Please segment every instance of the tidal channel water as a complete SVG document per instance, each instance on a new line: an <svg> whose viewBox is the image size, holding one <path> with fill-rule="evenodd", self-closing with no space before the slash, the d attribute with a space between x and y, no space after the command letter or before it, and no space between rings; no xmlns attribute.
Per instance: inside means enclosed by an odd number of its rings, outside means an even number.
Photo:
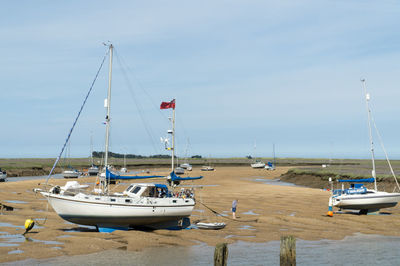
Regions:
<svg viewBox="0 0 400 266"><path fill-rule="evenodd" d="M357 234L341 240L329 240L311 241L297 240L296 246L297 256L297 265L378 265L382 266L389 265L400 265L400 259L398 248L400 245L400 237L388 237L376 235L365 235ZM213 265L213 259L214 247L201 243L194 246L182 247L167 247L149 248L140 252L136 252L117 250L111 250L93 254L72 256L63 256L55 258L38 260L33 259L3 264L7 265L125 265ZM265 243L252 243L240 241L228 246L229 253L228 260L228 265L279 265L280 241L273 241Z"/></svg>

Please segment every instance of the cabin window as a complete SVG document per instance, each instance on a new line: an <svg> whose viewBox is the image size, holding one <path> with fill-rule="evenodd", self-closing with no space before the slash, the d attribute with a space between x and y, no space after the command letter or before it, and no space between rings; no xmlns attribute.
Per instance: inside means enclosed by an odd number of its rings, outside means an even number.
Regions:
<svg viewBox="0 0 400 266"><path fill-rule="evenodd" d="M100 198L95 198L95 200L100 200Z"/></svg>
<svg viewBox="0 0 400 266"><path fill-rule="evenodd" d="M89 197L85 196L85 199L89 199Z"/></svg>
<svg viewBox="0 0 400 266"><path fill-rule="evenodd" d="M109 199L112 201L110 202L115 202L117 200L114 198Z"/></svg>
<svg viewBox="0 0 400 266"><path fill-rule="evenodd" d="M135 194L140 191L141 187L135 187L131 192Z"/></svg>
<svg viewBox="0 0 400 266"><path fill-rule="evenodd" d="M126 204L127 203L131 203L131 200L129 199L125 199Z"/></svg>
<svg viewBox="0 0 400 266"><path fill-rule="evenodd" d="M130 191L130 190L133 186L134 185L130 185L126 190L126 191Z"/></svg>
<svg viewBox="0 0 400 266"><path fill-rule="evenodd" d="M178 200L173 200L173 203L176 203L177 201Z"/></svg>

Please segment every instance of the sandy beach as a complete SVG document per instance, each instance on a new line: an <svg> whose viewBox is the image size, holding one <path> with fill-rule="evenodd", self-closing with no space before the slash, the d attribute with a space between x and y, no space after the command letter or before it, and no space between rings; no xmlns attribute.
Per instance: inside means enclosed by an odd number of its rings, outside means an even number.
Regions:
<svg viewBox="0 0 400 266"><path fill-rule="evenodd" d="M149 247L193 245L200 242L212 245L221 242L233 243L238 240L256 242L279 240L282 235L294 235L297 239L310 240L331 239L338 240L356 233L392 236L400 236L400 206L385 210L379 215L336 214L332 217L327 217L329 192L325 190L294 186L283 186L276 182L269 184L265 181L276 179L282 174L287 172L288 167L281 167L274 171L269 171L247 167L219 167L213 172L202 172L196 167L191 175L205 175L202 180L185 184L205 185L196 190L196 206L191 218L192 222L198 220L218 221L228 223L223 230L211 231L198 229L174 231L163 230L147 231L116 231L112 233L99 233L92 229L65 222L50 207L46 211L47 203L43 197L34 193L32 189L38 187L39 180L0 183L0 202L15 208L15 211L4 211L0 216L0 262L8 262L29 259L51 258L56 256L86 254L115 249L133 251L139 251ZM233 199L238 199L237 221L221 217L217 217L204 207L201 202L218 212L231 217L230 207ZM22 238L24 221L29 218L36 219L38 225ZM79 183L94 183L94 177L78 178ZM62 185L67 181L63 179L50 179L51 184ZM124 189L125 185L120 185L115 190Z"/></svg>

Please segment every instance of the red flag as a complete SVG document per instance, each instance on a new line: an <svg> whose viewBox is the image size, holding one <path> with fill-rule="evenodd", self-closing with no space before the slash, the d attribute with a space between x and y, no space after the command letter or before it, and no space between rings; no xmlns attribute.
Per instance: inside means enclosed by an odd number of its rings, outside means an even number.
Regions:
<svg viewBox="0 0 400 266"><path fill-rule="evenodd" d="M168 109L170 108L175 109L175 99L174 99L170 102L162 102L160 106L160 109Z"/></svg>

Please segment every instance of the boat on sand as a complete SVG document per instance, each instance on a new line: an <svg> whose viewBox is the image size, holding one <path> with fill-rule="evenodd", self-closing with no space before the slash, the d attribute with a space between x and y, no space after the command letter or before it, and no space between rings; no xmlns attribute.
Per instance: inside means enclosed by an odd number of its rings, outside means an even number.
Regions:
<svg viewBox="0 0 400 266"><path fill-rule="evenodd" d="M154 227L160 226L171 227L181 227L187 224L184 219L190 216L195 205L194 197L175 195L166 185L153 183L145 183L131 184L121 193L110 191L110 179L106 178L108 172L109 134L110 127L111 83L113 45L109 44L107 54L109 58L109 73L108 92L105 107L107 108L106 121L105 162L105 172L101 173L98 185L93 190L89 190L78 183L68 183L64 187L54 186L49 189L35 189L35 191L40 192L48 201L58 215L65 220L78 224L96 226L100 232L109 232L118 229L125 230L139 226ZM79 117L80 111L62 149L62 153ZM59 155L50 173L46 183L51 176L54 169L61 155ZM92 85L81 108L82 109L93 86Z"/></svg>
<svg viewBox="0 0 400 266"><path fill-rule="evenodd" d="M337 180L342 184L342 188L340 189L333 190L332 195L329 200L329 211L332 212L332 207L336 207L340 209L346 209L359 210L360 214L366 214L369 212L376 212L383 208L395 207L400 200L400 193L380 191L377 188L374 146L372 135L372 123L377 132L378 136L380 136L373 119L369 105L370 96L367 92L364 79L362 83L365 94L367 112L368 116L368 124L372 162L372 178L349 180ZM397 186L396 188L400 191L400 187L386 152L382 143L381 142L388 164ZM370 189L363 185L366 183L374 183L374 188ZM350 183L350 187L345 189L344 185L346 183Z"/></svg>
<svg viewBox="0 0 400 266"><path fill-rule="evenodd" d="M225 228L226 224L221 222L209 223L200 222L196 223L197 228L201 229L212 230L217 230Z"/></svg>

